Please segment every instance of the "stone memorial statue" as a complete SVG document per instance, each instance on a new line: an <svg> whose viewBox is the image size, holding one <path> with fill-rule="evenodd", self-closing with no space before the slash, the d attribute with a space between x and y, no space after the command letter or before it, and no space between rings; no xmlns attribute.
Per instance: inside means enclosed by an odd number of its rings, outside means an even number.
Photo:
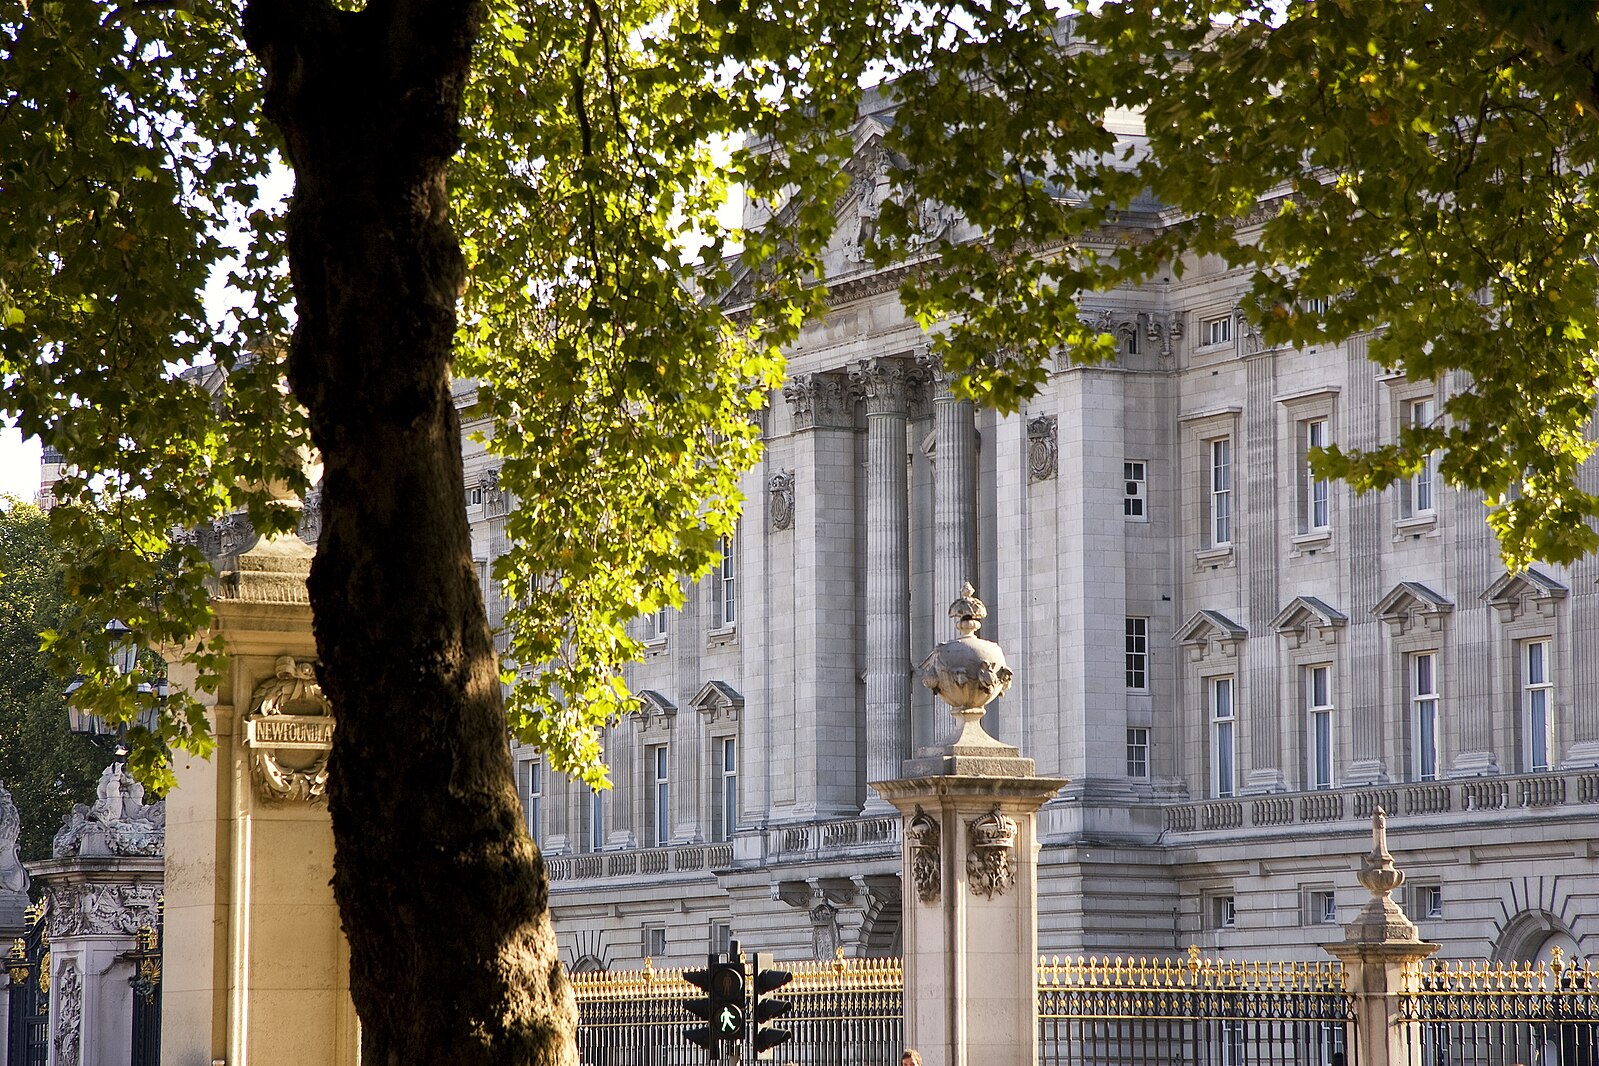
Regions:
<svg viewBox="0 0 1599 1066"><path fill-rule="evenodd" d="M112 763L103 771L97 786L97 798L93 805L77 804L64 820L52 842L52 855L56 858L93 855L156 856L163 853L165 830L165 804L159 800L146 805L144 787L129 774L123 763Z"/></svg>

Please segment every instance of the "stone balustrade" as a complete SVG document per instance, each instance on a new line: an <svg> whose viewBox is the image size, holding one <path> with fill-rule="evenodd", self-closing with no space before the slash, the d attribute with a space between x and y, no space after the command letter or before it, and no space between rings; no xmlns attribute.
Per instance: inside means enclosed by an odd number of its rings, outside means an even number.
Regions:
<svg viewBox="0 0 1599 1066"><path fill-rule="evenodd" d="M1171 834L1203 833L1254 828L1267 829L1298 824L1368 821L1379 807L1392 818L1547 809L1599 803L1599 769L1517 776L1503 776L1301 793L1285 793L1169 805L1164 811L1164 829Z"/></svg>

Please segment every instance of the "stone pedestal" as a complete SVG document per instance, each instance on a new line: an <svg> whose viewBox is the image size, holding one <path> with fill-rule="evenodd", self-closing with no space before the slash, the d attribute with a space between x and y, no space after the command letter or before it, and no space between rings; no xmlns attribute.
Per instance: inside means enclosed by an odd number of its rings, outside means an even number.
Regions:
<svg viewBox="0 0 1599 1066"><path fill-rule="evenodd" d="M198 695L209 707L218 747L209 759L179 759L178 786L169 794L163 1016L163 1063L178 1066L355 1066L358 1060L357 1024L348 989L348 955L329 881L333 855L331 824L322 794L333 720L311 672L315 653L305 581L313 551L295 537L260 542L216 561L219 578L213 594L218 627L230 654L229 668L215 696ZM175 686L193 680L174 671Z"/></svg>
<svg viewBox="0 0 1599 1066"><path fill-rule="evenodd" d="M953 743L924 750L906 764L907 778L872 782L874 790L901 812L904 821L902 864L906 1039L927 1066L1036 1066L1038 984L1036 811L1068 782L1034 776L1034 761L987 735L980 724L986 705L1004 693L1013 676L998 645L975 636L987 611L968 582L949 611L960 636L939 646L921 665L922 682L949 705L962 730Z"/></svg>
<svg viewBox="0 0 1599 1066"><path fill-rule="evenodd" d="M871 786L905 815L902 882L906 1044L920 1051L925 1066L1034 1066L1037 1062L1037 809L1067 782L1032 776L1032 760L992 753L982 756L947 756L954 771L977 770L875 783ZM1026 772L1009 775L992 774L1003 762Z"/></svg>

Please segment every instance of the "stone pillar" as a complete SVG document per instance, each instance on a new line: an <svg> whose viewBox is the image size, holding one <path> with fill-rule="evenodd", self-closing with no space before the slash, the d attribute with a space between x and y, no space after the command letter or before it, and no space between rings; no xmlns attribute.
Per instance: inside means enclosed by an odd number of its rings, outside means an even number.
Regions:
<svg viewBox="0 0 1599 1066"><path fill-rule="evenodd" d="M898 778L907 752L910 707L909 526L906 437L909 393L916 377L915 365L904 359L876 359L860 364L854 375L865 401L868 424L866 568L866 769L868 782ZM867 802L868 809L887 810L885 802Z"/></svg>
<svg viewBox="0 0 1599 1066"><path fill-rule="evenodd" d="M30 878L19 859L19 842L22 826L19 812L7 789L0 785L0 945L9 946L26 935L29 926L28 911ZM10 997L4 984L0 984L0 1034L9 1034L9 1019Z"/></svg>
<svg viewBox="0 0 1599 1066"><path fill-rule="evenodd" d="M973 403L954 397L940 365L930 358L924 361L934 385L934 570L933 603L941 605L955 601L963 585L977 580L976 434Z"/></svg>
<svg viewBox="0 0 1599 1066"><path fill-rule="evenodd" d="M135 963L125 956L135 948L139 931L160 927L159 900L162 891L165 815L163 802L145 803L143 787L130 777L121 763L114 763L102 772L95 805L76 804L54 839L51 859L29 864L33 877L43 885L50 935L49 1066L84 1066L131 1061Z"/></svg>
<svg viewBox="0 0 1599 1066"><path fill-rule="evenodd" d="M1406 880L1387 849L1385 812L1380 807L1373 814L1373 848L1364 861L1358 878L1373 896L1346 928L1346 941L1324 947L1344 964L1350 993L1355 997L1354 1039L1360 1043L1351 1061L1377 1066L1422 1066L1416 1024L1400 1017L1399 1002L1401 994L1413 990L1417 975L1417 964L1439 950L1440 944L1420 941L1415 925L1407 919L1390 894Z"/></svg>
<svg viewBox="0 0 1599 1066"><path fill-rule="evenodd" d="M214 529L200 538L219 574L212 591L217 629L229 652L229 665L214 696L195 693L208 708L218 747L209 759L178 758L176 788L169 794L163 1013L163 1061L186 1066L356 1066L358 1026L348 990L348 955L329 881L333 855L332 829L323 796L333 720L313 673L315 649L305 583L312 549L294 536L257 541L247 531L218 548ZM193 682L175 669L174 684Z"/></svg>
<svg viewBox="0 0 1599 1066"><path fill-rule="evenodd" d="M873 782L873 787L902 813L904 820L902 864L906 1042L921 1052L925 1066L1035 1066L1037 1062L1037 862L1036 811L1067 782L1034 776L1034 761L985 734L980 724L984 706L1006 689L1012 676L999 646L974 636L985 610L968 585L951 610L962 636L939 647L922 665L922 681L948 703L962 724L959 736L940 751L908 762L906 779Z"/></svg>

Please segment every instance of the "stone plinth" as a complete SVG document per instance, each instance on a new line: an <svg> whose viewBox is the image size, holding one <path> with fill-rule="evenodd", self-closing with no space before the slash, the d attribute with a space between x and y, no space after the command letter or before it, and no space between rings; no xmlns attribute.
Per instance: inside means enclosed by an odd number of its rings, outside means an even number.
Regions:
<svg viewBox="0 0 1599 1066"><path fill-rule="evenodd" d="M1067 783L1062 779L1031 777L1032 760L1003 759L1028 774L948 774L873 783L872 787L905 815L902 874L906 1045L920 1050L925 1066L1032 1066L1037 1063L1037 809ZM963 769L996 768L995 759L949 754L943 757Z"/></svg>
<svg viewBox="0 0 1599 1066"><path fill-rule="evenodd" d="M163 981L163 1062L199 1066L356 1066L358 1045L356 1020L348 989L348 955L329 881L334 857L331 824L322 792L333 719L313 677L315 649L305 585L313 551L295 537L262 542L217 560L216 623L232 658L216 695L196 694L208 706L218 746L209 759L178 758L178 786L169 794L165 950ZM175 686L193 680L174 670Z"/></svg>

